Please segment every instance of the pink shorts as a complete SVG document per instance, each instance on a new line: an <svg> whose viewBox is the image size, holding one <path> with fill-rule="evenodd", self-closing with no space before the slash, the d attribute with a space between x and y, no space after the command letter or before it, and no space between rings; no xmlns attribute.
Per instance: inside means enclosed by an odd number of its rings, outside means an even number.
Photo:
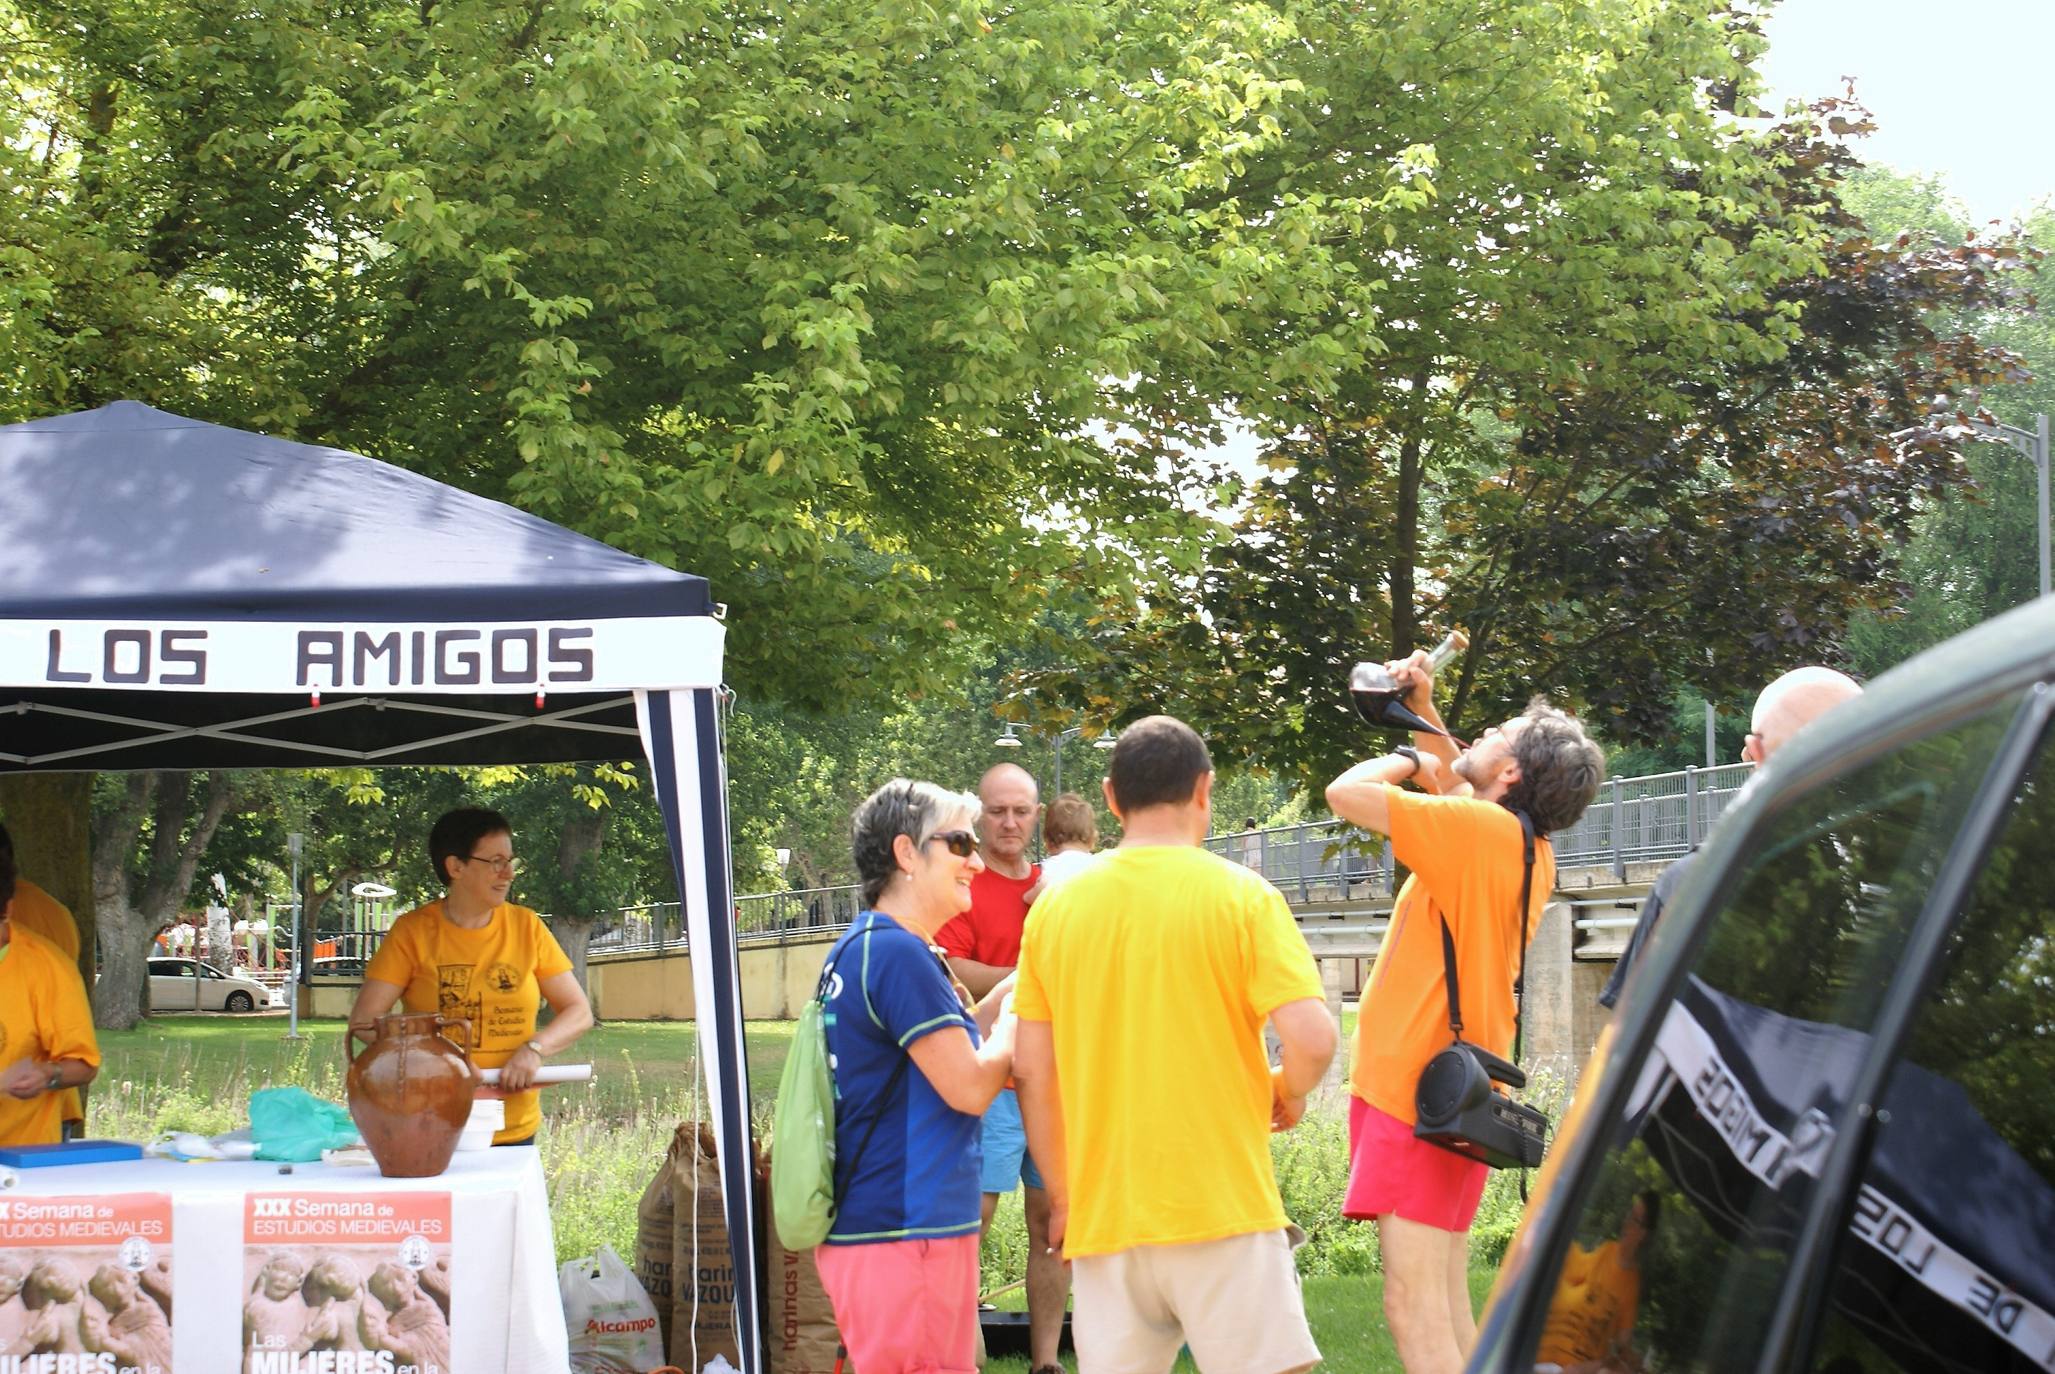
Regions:
<svg viewBox="0 0 2055 1374"><path fill-rule="evenodd" d="M863 1374L975 1374L979 1235L973 1233L956 1237L818 1246L814 1258L851 1365Z"/></svg>
<svg viewBox="0 0 2055 1374"><path fill-rule="evenodd" d="M1410 1221L1457 1233L1467 1232L1478 1209L1489 1172L1486 1166L1414 1137L1413 1127L1351 1094L1349 1123L1351 1166L1342 1214L1360 1220L1393 1214Z"/></svg>

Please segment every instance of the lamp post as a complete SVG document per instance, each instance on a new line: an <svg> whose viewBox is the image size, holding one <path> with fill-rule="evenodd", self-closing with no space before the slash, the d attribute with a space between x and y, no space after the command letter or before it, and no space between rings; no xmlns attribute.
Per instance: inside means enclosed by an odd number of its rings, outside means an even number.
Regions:
<svg viewBox="0 0 2055 1374"><path fill-rule="evenodd" d="M2039 596L2046 598L2051 592L2050 465L2050 421L2046 413L2036 413L2034 431L2002 423L1971 422L1971 428L1987 438L2010 446L2035 464L2038 481L2038 538Z"/></svg>
<svg viewBox="0 0 2055 1374"><path fill-rule="evenodd" d="M296 1040L301 1038L298 1029L300 997L300 985L304 968L303 952L304 934L302 927L300 865L305 836L298 831L287 835L287 847L291 857L292 907L292 959L289 1008L289 1029L285 1039Z"/></svg>
<svg viewBox="0 0 2055 1374"><path fill-rule="evenodd" d="M1053 761L1051 797L1063 795L1061 786L1063 745L1067 740L1081 734L1083 727L1074 726L1059 730L1052 735L1043 736L1052 742ZM994 747L1009 748L1021 748L1025 742L1016 731L1015 725L1009 722L1004 725L1002 735L993 741ZM1114 737L1109 734L1102 734L1093 741L1093 747L1102 750L1109 750L1114 747Z"/></svg>

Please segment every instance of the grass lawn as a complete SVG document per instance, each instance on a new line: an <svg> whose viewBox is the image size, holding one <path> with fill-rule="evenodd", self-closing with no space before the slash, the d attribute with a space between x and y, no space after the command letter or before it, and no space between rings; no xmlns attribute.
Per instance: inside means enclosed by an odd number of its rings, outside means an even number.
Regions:
<svg viewBox="0 0 2055 1374"><path fill-rule="evenodd" d="M1325 1359L1320 1369L1337 1374L1403 1374L1382 1310L1382 1274L1358 1276L1307 1276L1303 1281L1303 1293L1310 1327ZM1493 1268L1474 1268L1469 1275L1474 1305L1480 1313L1495 1276ZM1030 1366L1024 1357L993 1358L985 1367L988 1374L1026 1374ZM1188 1354L1182 1355L1174 1368L1181 1373L1197 1369ZM1074 1358L1066 1354L1063 1365L1068 1372L1076 1369Z"/></svg>

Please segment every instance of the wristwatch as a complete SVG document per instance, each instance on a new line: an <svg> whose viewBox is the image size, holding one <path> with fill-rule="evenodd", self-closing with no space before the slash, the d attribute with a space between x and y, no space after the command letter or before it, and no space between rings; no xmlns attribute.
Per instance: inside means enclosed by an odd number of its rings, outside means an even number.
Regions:
<svg viewBox="0 0 2055 1374"><path fill-rule="evenodd" d="M547 1053L538 1039L531 1039L525 1043L524 1047L534 1052L540 1058L547 1058Z"/></svg>
<svg viewBox="0 0 2055 1374"><path fill-rule="evenodd" d="M1410 744L1401 744L1394 747L1391 752L1395 755L1406 758L1412 765L1412 771L1406 776L1410 778L1418 775L1421 767L1421 760L1418 750Z"/></svg>
<svg viewBox="0 0 2055 1374"><path fill-rule="evenodd" d="M63 1088L63 1072L61 1064L53 1064L46 1083L46 1092L55 1093Z"/></svg>

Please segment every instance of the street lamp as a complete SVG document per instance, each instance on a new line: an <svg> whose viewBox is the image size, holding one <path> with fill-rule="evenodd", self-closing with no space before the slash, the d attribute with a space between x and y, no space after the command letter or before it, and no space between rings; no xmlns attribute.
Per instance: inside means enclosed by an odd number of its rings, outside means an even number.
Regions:
<svg viewBox="0 0 2055 1374"><path fill-rule="evenodd" d="M1051 796L1062 796L1061 780L1063 744L1069 739L1081 734L1084 727L1074 726L1057 731L1053 736L1047 736L1052 742L1053 767ZM1016 731L1015 725L1009 722L1004 725L1001 736L992 741L995 747L1008 748L1021 748L1025 742ZM1100 750L1108 750L1114 747L1113 735L1103 734L1093 740L1093 747Z"/></svg>
<svg viewBox="0 0 2055 1374"><path fill-rule="evenodd" d="M2038 535L2039 595L2044 598L2049 596L2051 588L2050 527L2050 421L2046 413L2036 413L2034 431L2000 423L1970 422L1970 427L1983 436L2010 446L2035 464L2038 478Z"/></svg>

